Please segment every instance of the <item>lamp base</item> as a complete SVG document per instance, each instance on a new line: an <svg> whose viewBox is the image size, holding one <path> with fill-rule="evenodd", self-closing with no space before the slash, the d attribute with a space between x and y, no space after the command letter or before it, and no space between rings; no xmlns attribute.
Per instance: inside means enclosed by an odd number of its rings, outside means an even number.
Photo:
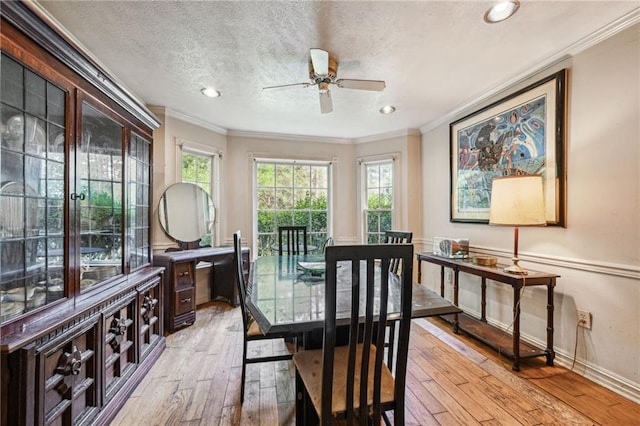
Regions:
<svg viewBox="0 0 640 426"><path fill-rule="evenodd" d="M504 268L503 271L506 272L515 274L526 275L528 274L528 271L520 266L518 265L519 259L515 257L513 258L512 259L513 263L514 264Z"/></svg>

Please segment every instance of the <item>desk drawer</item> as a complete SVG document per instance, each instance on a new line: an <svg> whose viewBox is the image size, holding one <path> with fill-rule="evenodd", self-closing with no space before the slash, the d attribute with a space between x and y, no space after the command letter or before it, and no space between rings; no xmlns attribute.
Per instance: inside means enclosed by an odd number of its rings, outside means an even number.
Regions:
<svg viewBox="0 0 640 426"><path fill-rule="evenodd" d="M178 289L186 287L193 287L195 284L195 266L193 262L183 262L181 263L175 263L174 267L175 283L175 288Z"/></svg>
<svg viewBox="0 0 640 426"><path fill-rule="evenodd" d="M174 315L180 315L195 310L195 290L193 287L187 289L176 291L174 294L174 308L175 310Z"/></svg>

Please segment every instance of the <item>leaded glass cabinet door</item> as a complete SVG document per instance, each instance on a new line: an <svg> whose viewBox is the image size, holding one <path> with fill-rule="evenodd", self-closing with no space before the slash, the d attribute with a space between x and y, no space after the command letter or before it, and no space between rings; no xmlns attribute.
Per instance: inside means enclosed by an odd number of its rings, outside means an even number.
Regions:
<svg viewBox="0 0 640 426"><path fill-rule="evenodd" d="M75 249L80 252L80 290L84 291L108 279L121 275L123 271L123 254L124 250L123 231L123 126L108 115L86 102L82 102L81 113L81 140L76 152L76 159L79 188L74 195L80 205L79 214L80 246Z"/></svg>
<svg viewBox="0 0 640 426"><path fill-rule="evenodd" d="M0 182L0 323L27 312L34 310L64 297L66 292L66 281L64 248L65 126L66 121L65 110L67 92L28 69L3 53L1 57L0 122L0 137L1 141L0 162L1 177Z"/></svg>
<svg viewBox="0 0 640 426"><path fill-rule="evenodd" d="M129 147L129 185L128 232L128 246L130 250L130 271L150 263L150 214L151 166L150 162L151 154L151 142L132 132Z"/></svg>

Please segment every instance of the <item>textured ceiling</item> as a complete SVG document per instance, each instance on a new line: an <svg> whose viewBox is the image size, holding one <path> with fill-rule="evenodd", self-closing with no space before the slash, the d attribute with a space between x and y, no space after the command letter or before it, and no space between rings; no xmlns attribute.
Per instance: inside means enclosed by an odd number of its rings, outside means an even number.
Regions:
<svg viewBox="0 0 640 426"><path fill-rule="evenodd" d="M410 2L362 1L303 1L299 2L253 1L57 1L39 1L39 4L147 105L156 105L224 130L346 138L359 138L425 126L482 97L490 90L521 77L554 59L559 59L569 46L575 46L618 19L638 21L640 1L522 1L519 12L507 22L489 25L481 18L492 1L428 1ZM262 87L308 81L309 47L327 49L339 63L338 78L386 80L386 89L381 92L367 92L331 87L333 113L320 114L317 87L263 91ZM201 95L200 88L211 85L222 93L221 98L211 99ZM387 103L397 106L395 114L383 115L377 111Z"/></svg>

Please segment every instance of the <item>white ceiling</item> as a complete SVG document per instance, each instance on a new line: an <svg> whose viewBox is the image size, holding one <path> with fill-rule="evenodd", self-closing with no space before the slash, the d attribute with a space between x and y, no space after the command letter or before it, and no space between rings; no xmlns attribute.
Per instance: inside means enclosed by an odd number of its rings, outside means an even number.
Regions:
<svg viewBox="0 0 640 426"><path fill-rule="evenodd" d="M632 21L638 22L640 1L547 1L521 0L521 8L510 20L496 24L483 23L483 14L494 1L207 1L40 1L39 3L146 105L163 106L178 116L186 116L215 129L353 139L428 126L496 90L512 83ZM338 62L338 78L386 80L386 89L381 92L356 91L331 86L334 112L321 115L316 87L262 91L267 86L308 81L309 47L327 49ZM211 85L223 94L219 99L205 98L199 89ZM387 103L397 106L395 114L383 115L377 111Z"/></svg>

